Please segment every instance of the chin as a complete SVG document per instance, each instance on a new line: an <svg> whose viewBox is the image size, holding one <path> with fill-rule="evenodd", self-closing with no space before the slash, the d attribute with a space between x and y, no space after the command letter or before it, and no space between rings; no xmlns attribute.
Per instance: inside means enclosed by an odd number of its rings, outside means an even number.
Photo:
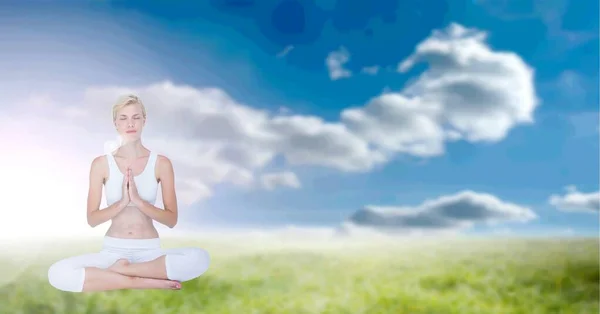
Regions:
<svg viewBox="0 0 600 314"><path fill-rule="evenodd" d="M141 137L139 133L135 133L131 134L126 133L122 136L124 140L128 141L132 141L139 140Z"/></svg>

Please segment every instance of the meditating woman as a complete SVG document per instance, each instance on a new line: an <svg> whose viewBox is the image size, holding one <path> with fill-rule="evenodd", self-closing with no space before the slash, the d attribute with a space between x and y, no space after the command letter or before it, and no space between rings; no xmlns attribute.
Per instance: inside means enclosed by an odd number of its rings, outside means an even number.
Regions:
<svg viewBox="0 0 600 314"><path fill-rule="evenodd" d="M120 99L113 107L113 121L117 131L122 139L122 145L115 151L95 158L91 164L87 208L87 220L90 226L94 227L109 220L113 221L103 240L103 247L100 252L71 257L56 262L49 268L48 277L50 284L60 290L74 292L101 291L121 289L181 289L181 282L194 279L206 272L209 266L209 255L204 249L192 248L162 249L158 233L152 222L156 221L171 228L177 224L178 216L173 167L169 159L147 149L141 142L142 131L146 122L146 110L141 100L132 94ZM154 207L159 182L161 186L164 209ZM107 207L99 210L104 185Z"/></svg>

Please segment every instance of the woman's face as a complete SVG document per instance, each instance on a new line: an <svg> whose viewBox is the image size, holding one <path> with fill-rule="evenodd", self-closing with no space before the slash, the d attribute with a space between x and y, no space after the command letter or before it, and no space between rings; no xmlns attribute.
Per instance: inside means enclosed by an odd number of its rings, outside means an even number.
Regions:
<svg viewBox="0 0 600 314"><path fill-rule="evenodd" d="M143 128L145 124L145 119L143 116L142 107L138 104L133 104L124 107L118 111L116 116L115 125L119 134L124 140L129 141L140 139Z"/></svg>

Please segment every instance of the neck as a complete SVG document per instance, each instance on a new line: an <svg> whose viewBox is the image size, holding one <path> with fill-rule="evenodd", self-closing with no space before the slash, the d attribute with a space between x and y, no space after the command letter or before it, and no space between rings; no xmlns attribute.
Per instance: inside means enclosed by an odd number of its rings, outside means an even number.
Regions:
<svg viewBox="0 0 600 314"><path fill-rule="evenodd" d="M142 156L146 154L146 150L143 146L140 139L137 140L128 142L123 142L121 146L120 146L118 150L119 154L126 158L137 158Z"/></svg>

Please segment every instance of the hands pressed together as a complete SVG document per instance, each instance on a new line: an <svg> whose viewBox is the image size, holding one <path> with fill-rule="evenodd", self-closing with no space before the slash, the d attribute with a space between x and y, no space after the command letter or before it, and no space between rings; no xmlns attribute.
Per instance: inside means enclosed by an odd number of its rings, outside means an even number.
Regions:
<svg viewBox="0 0 600 314"><path fill-rule="evenodd" d="M121 203L125 206L127 206L131 203L137 206L141 205L142 200L139 195L137 189L133 175L132 170L128 168L124 176L123 181L123 186Z"/></svg>

